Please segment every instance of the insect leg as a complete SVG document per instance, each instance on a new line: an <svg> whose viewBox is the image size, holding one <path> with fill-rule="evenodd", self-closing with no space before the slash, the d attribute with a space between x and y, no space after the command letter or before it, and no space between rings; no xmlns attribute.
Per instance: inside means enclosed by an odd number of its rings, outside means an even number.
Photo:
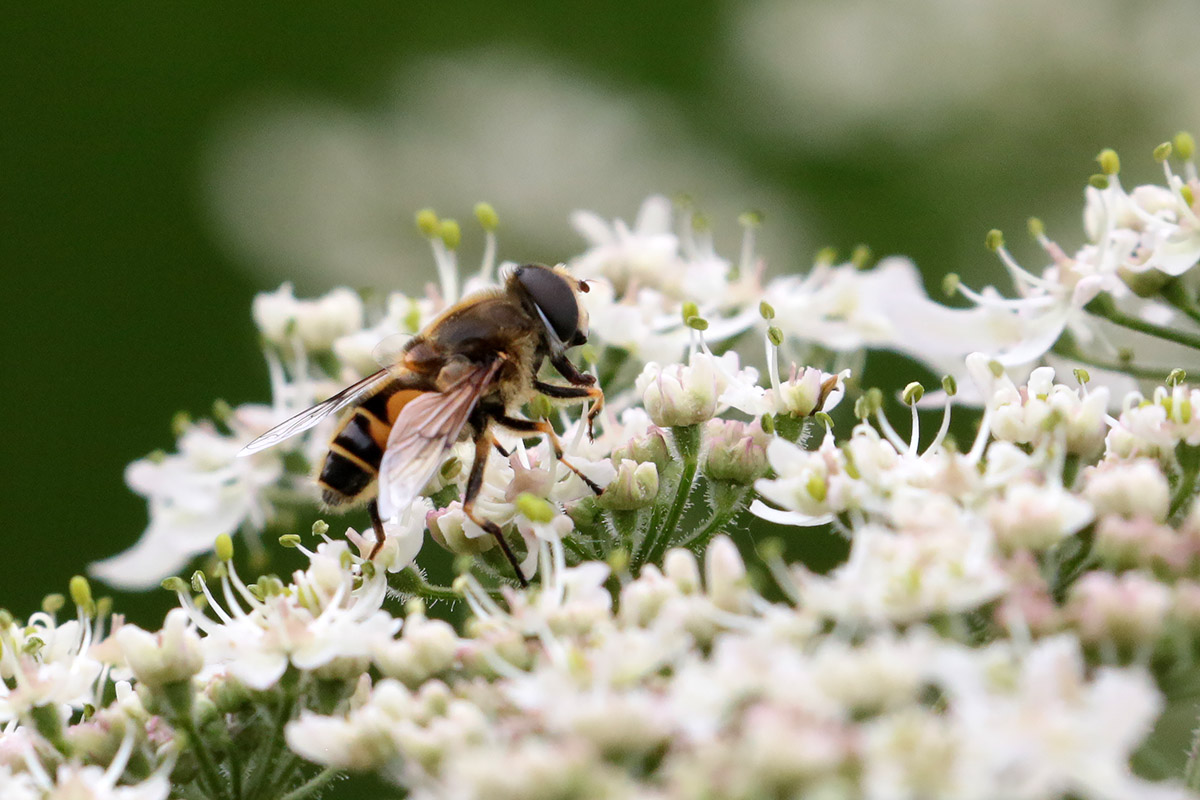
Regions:
<svg viewBox="0 0 1200 800"><path fill-rule="evenodd" d="M551 356L550 360L553 367L574 386L593 386L596 382L596 378L594 375L581 373L567 357L564 352Z"/></svg>
<svg viewBox="0 0 1200 800"><path fill-rule="evenodd" d="M604 395L602 390L594 386L562 386L535 380L532 387L540 393L554 399L589 399L592 404L587 414L588 434L590 439L594 439L594 420L602 412L604 405Z"/></svg>
<svg viewBox="0 0 1200 800"><path fill-rule="evenodd" d="M385 542L386 536L381 518L379 513L377 501L374 498L367 503L367 509L375 534L376 540L367 560L373 560Z"/></svg>
<svg viewBox="0 0 1200 800"><path fill-rule="evenodd" d="M492 418L502 426L518 432L534 433L546 435L550 442L559 461L578 476L596 495L603 494L603 489L580 471L565 458L561 442L555 430L549 422L518 419L502 415L498 415Z"/></svg>
<svg viewBox="0 0 1200 800"><path fill-rule="evenodd" d="M472 467L467 484L462 506L464 514L473 522L492 535L500 546L505 556L510 563L522 588L528 586L517 559L501 530L495 522L478 517L474 511L474 504L481 490L489 449L494 441L485 425L479 425L475 438L475 453Z"/></svg>

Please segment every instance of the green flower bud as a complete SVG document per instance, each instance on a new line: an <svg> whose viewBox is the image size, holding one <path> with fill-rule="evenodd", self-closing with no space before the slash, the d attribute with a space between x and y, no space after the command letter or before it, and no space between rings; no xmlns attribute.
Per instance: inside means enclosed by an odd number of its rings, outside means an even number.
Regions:
<svg viewBox="0 0 1200 800"><path fill-rule="evenodd" d="M766 449L771 438L756 421L749 424L733 420L714 419L705 425L705 438L707 447L702 466L705 475L712 480L744 485L750 485L766 474L768 467Z"/></svg>
<svg viewBox="0 0 1200 800"><path fill-rule="evenodd" d="M426 518L428 529L432 538L444 548L454 554L472 556L488 551L496 544L493 536L486 535L473 538L467 536L464 527L466 519L460 506L455 506L429 513Z"/></svg>
<svg viewBox="0 0 1200 800"><path fill-rule="evenodd" d="M620 462L617 467L617 474L597 500L598 505L609 510L622 511L634 510L653 504L659 493L659 478L657 466L652 463L638 463L627 459Z"/></svg>

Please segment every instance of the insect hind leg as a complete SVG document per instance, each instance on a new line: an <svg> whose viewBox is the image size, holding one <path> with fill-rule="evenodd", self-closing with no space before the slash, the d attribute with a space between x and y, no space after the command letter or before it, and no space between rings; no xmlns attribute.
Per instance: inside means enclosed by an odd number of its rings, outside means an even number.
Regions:
<svg viewBox="0 0 1200 800"><path fill-rule="evenodd" d="M367 559L372 561L384 545L386 539L386 535L381 517L380 516L377 501L373 499L367 503L367 509L375 535L375 543Z"/></svg>
<svg viewBox="0 0 1200 800"><path fill-rule="evenodd" d="M519 562L498 525L494 522L478 516L473 509L481 489L489 451L494 439L486 429L486 425L479 425L475 440L475 453L462 504L463 512L470 520L493 536L511 565L522 588L528 587L528 583L521 570Z"/></svg>

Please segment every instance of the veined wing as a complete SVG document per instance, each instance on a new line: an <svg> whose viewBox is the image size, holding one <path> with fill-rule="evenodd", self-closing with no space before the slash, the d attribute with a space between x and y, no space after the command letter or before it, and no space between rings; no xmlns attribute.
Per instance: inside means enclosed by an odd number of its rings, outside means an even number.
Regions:
<svg viewBox="0 0 1200 800"><path fill-rule="evenodd" d="M385 520L394 518L414 501L439 468L447 450L453 445L478 401L492 386L501 363L499 359L491 364L474 368L446 391L422 393L405 405L392 428L380 467L378 503L381 515Z"/></svg>
<svg viewBox="0 0 1200 800"><path fill-rule="evenodd" d="M312 428L328 417L342 410L376 391L380 386L395 377L395 373L387 369L383 369L340 391L326 400L294 416L263 434L244 447L237 455L241 457L253 454L269 448Z"/></svg>

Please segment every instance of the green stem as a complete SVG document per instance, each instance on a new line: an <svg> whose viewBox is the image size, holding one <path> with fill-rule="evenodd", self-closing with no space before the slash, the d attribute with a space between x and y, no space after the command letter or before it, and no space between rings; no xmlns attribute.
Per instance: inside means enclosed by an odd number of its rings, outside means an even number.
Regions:
<svg viewBox="0 0 1200 800"><path fill-rule="evenodd" d="M1162 370L1140 367L1128 362L1110 361L1093 357L1085 354L1073 345L1064 344L1060 341L1052 348L1052 352L1065 358L1071 359L1099 369L1123 373L1135 378L1163 382L1166 378L1168 373Z"/></svg>
<svg viewBox="0 0 1200 800"><path fill-rule="evenodd" d="M688 547L697 542L705 542L740 514L743 509L742 503L750 487L738 487L736 491L731 492L731 497L723 501L718 501L716 509L708 521L690 536L676 543L676 547Z"/></svg>
<svg viewBox="0 0 1200 800"><path fill-rule="evenodd" d="M244 796L243 791L243 769L237 746L235 745L228 748L229 768L232 786L232 795L235 800L243 800Z"/></svg>
<svg viewBox="0 0 1200 800"><path fill-rule="evenodd" d="M1193 733L1193 740L1189 751L1184 773L1184 781L1187 788L1193 792L1200 792L1200 725Z"/></svg>
<svg viewBox="0 0 1200 800"><path fill-rule="evenodd" d="M259 775L255 777L248 796L252 798L267 797L276 787L271 785L269 778L273 771L271 767L284 743L284 728L291 717L297 701L296 692L292 686L282 686L283 695L272 734L268 740L266 755L261 762Z"/></svg>
<svg viewBox="0 0 1200 800"><path fill-rule="evenodd" d="M392 587L401 592L422 597L426 599L456 601L462 599L461 595L449 587L429 583L415 568L410 566L399 572L392 582Z"/></svg>
<svg viewBox="0 0 1200 800"><path fill-rule="evenodd" d="M1182 469L1182 474L1171 501L1169 514L1173 516L1183 508L1195 495L1198 475L1200 475L1200 446L1190 445L1182 441L1176 448L1176 454Z"/></svg>
<svg viewBox="0 0 1200 800"><path fill-rule="evenodd" d="M1085 306L1085 311L1107 319L1117 325L1162 339L1200 350L1200 335L1148 322L1118 310L1109 294L1101 294Z"/></svg>
<svg viewBox="0 0 1200 800"><path fill-rule="evenodd" d="M1200 323L1200 309L1195 304L1194 299L1188 296L1187 291L1179 280L1174 279L1161 289L1161 296L1169 303L1196 322Z"/></svg>
<svg viewBox="0 0 1200 800"><path fill-rule="evenodd" d="M283 796L282 800L302 800L312 795L327 785L340 775L339 771L332 767L328 767L299 787Z"/></svg>
<svg viewBox="0 0 1200 800"><path fill-rule="evenodd" d="M692 490L698 470L701 445L701 430L699 425L672 428L673 438L683 460L683 467L669 511L661 528L652 526L647 533L644 551L644 561L652 561L661 544L664 549L671 541Z"/></svg>
<svg viewBox="0 0 1200 800"><path fill-rule="evenodd" d="M192 714L190 712L178 716L174 723L180 726L186 734L199 763L201 776L207 785L207 790L210 796L223 799L228 797L227 789L214 760L199 732Z"/></svg>
<svg viewBox="0 0 1200 800"><path fill-rule="evenodd" d="M183 680L167 684L162 687L170 711L169 720L172 726L184 732L190 747L196 755L200 770L200 777L208 797L224 800L228 797L227 789L205 740L201 736L196 724L193 712L194 702L193 690L190 681Z"/></svg>

